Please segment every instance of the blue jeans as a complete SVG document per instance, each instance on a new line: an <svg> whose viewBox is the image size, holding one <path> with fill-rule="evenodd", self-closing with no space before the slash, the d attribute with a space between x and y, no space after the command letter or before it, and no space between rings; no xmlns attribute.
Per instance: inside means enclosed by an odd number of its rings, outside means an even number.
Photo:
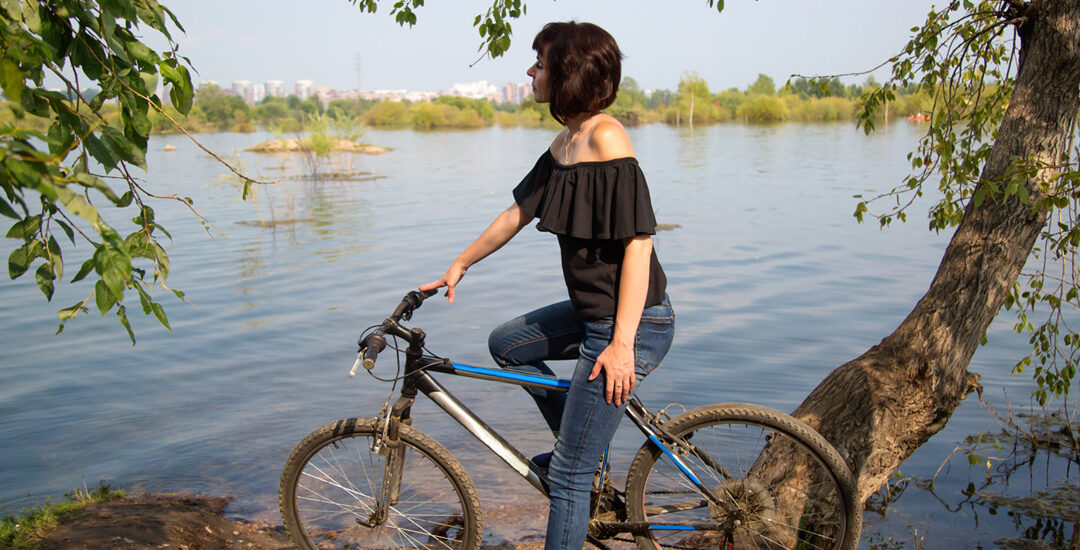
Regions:
<svg viewBox="0 0 1080 550"><path fill-rule="evenodd" d="M557 392L536 388L526 388L537 403L546 422L557 438L548 471L550 490L550 506L545 549L580 549L584 545L588 529L590 493L594 473L624 414L626 403L618 407L605 401L605 376L587 380L596 360L613 338L614 320L610 317L592 321L583 321L578 318L570 301L550 305L511 320L496 328L489 337L489 348L497 364L506 369L549 375L555 374L543 361L577 359L569 392ZM636 379L638 383L660 364L670 347L674 334L674 314L666 296L661 303L644 309L634 343Z"/></svg>

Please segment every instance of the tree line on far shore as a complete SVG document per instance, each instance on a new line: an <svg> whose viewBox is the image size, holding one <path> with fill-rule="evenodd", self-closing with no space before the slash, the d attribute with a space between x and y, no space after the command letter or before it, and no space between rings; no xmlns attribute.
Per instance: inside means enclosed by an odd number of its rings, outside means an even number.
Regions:
<svg viewBox="0 0 1080 550"><path fill-rule="evenodd" d="M293 95L286 97L268 97L256 105L248 105L240 97L227 93L216 84L205 84L196 91L192 110L185 117L168 106L165 111L184 128L193 133L225 131L250 132L262 129L287 134L305 132L311 121L322 117L363 126L389 128L412 128L417 130L478 128L492 126L558 127L546 108L529 98L519 104L491 102L487 100L448 96L419 102L363 99L334 100L325 105L315 97L302 100ZM836 78L823 82L814 82L804 78L793 79L779 87L764 73L744 89L733 88L713 93L703 79L694 73L685 73L676 90L643 91L632 77L623 79L616 101L607 112L628 126L657 123L685 126L721 123L769 124L787 122L844 122L854 120L859 97L881 87L871 76L861 85L843 83ZM898 91L895 101L881 118L893 119L928 114L933 107L933 95L926 91L913 88ZM173 133L178 130L165 115L151 112L154 133ZM6 104L0 110L0 124L13 117ZM106 103L106 119L120 115ZM48 127L43 119L39 129L45 131Z"/></svg>

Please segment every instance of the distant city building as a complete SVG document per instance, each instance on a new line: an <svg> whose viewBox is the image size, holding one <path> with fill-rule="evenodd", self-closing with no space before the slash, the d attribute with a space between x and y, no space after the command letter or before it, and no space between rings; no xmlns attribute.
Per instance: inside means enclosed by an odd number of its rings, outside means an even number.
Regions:
<svg viewBox="0 0 1080 550"><path fill-rule="evenodd" d="M406 93L404 99L412 102L425 101L430 101L443 94L440 92L413 91Z"/></svg>
<svg viewBox="0 0 1080 550"><path fill-rule="evenodd" d="M452 95L475 99L488 99L493 101L497 100L499 96L498 89L492 84L485 80L469 83L455 83L451 88L449 94Z"/></svg>
<svg viewBox="0 0 1080 550"><path fill-rule="evenodd" d="M411 91L404 89L364 91L356 90L342 90L316 84L310 80L296 80L293 93L299 100L306 100L314 96L325 106L336 100L351 100L359 98L378 101L383 100L416 102L433 100L442 95L447 95L500 102L520 103L532 95L530 84L520 83L508 83L499 88L486 81L454 84L449 91ZM240 97L248 104L257 104L269 97L285 97L289 95L283 81L271 79L259 84L253 84L247 80L239 79L233 81L230 87L221 89L224 94ZM168 96L169 88L160 84L155 92L164 102ZM217 85L216 81L206 80L201 85Z"/></svg>
<svg viewBox="0 0 1080 550"><path fill-rule="evenodd" d="M252 102L250 103L255 104L262 102L266 98L265 88L265 84L255 84L250 86Z"/></svg>
<svg viewBox="0 0 1080 550"><path fill-rule="evenodd" d="M500 98L501 102L520 104L526 99L531 96L531 85L526 83L506 83L502 89L502 94Z"/></svg>
<svg viewBox="0 0 1080 550"><path fill-rule="evenodd" d="M267 97L286 97L287 95L285 90L283 81L279 80L268 80L264 82L265 93Z"/></svg>
<svg viewBox="0 0 1080 550"><path fill-rule="evenodd" d="M341 100L347 100L356 99L360 96L360 92L356 90L351 90L329 89L327 96L327 106L330 101Z"/></svg>
<svg viewBox="0 0 1080 550"><path fill-rule="evenodd" d="M404 89L398 90L380 90L360 92L359 97L370 100L383 100L400 101L406 99L406 95L410 92Z"/></svg>
<svg viewBox="0 0 1080 550"><path fill-rule="evenodd" d="M319 99L325 108L329 104L330 98L330 93L331 89L326 86L312 86L312 94Z"/></svg>
<svg viewBox="0 0 1080 550"><path fill-rule="evenodd" d="M242 98L245 102L249 104L253 103L251 87L251 82L247 80L233 80L231 88L232 94Z"/></svg>
<svg viewBox="0 0 1080 550"><path fill-rule="evenodd" d="M314 82L309 80L297 80L295 83L295 95L301 100L305 100L312 96L314 92Z"/></svg>

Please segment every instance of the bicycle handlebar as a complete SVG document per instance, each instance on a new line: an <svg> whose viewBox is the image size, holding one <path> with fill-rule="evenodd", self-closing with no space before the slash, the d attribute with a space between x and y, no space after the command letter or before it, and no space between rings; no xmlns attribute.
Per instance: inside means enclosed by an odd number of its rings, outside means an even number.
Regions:
<svg viewBox="0 0 1080 550"><path fill-rule="evenodd" d="M354 377L361 365L368 371L373 369L378 355L386 346L385 333L400 337L412 343L413 333L400 326L399 322L403 320L409 320L413 312L421 306L424 300L436 294L436 289L425 291L414 290L408 293L390 316L375 331L361 339L358 343L359 348L357 359L349 373L349 377Z"/></svg>
<svg viewBox="0 0 1080 550"><path fill-rule="evenodd" d="M413 311L419 308L425 299L437 293L437 289L425 291L421 291L417 290L411 291L405 296L389 318L397 321L410 319Z"/></svg>

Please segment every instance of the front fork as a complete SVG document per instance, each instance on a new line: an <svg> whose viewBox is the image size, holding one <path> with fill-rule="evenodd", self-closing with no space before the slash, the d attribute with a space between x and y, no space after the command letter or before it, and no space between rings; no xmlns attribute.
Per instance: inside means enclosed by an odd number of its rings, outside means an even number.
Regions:
<svg viewBox="0 0 1080 550"><path fill-rule="evenodd" d="M415 398L402 396L395 403L385 421L375 435L372 446L372 452L386 456L386 463L382 480L374 509L367 519L357 519L358 523L370 529L384 524L388 518L390 509L398 504L400 497L401 484L407 446L400 441L400 425L411 425L410 410Z"/></svg>
<svg viewBox="0 0 1080 550"><path fill-rule="evenodd" d="M418 329L412 329L413 336L420 336L406 349L406 374L400 397L394 404L374 436L371 451L386 456L386 464L381 485L374 509L367 519L357 518L356 522L370 529L384 524L388 519L391 508L399 503L407 446L400 441L401 425L412 425L411 410L417 391L411 375L420 357L423 344L423 332Z"/></svg>

